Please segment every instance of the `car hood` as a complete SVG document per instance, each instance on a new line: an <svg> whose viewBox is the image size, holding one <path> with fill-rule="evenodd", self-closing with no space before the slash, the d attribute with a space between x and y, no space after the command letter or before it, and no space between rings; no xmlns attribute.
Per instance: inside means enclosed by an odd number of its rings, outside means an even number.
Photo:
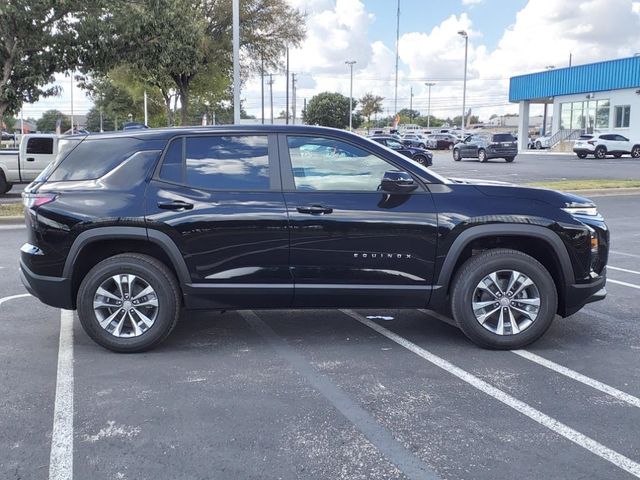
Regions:
<svg viewBox="0 0 640 480"><path fill-rule="evenodd" d="M512 197L523 198L547 203L560 208L573 207L577 206L586 207L592 207L596 205L592 200L570 193L544 188L524 186L517 185L505 182L486 180L451 178L454 183L468 184L473 186L479 191L485 195L493 197Z"/></svg>

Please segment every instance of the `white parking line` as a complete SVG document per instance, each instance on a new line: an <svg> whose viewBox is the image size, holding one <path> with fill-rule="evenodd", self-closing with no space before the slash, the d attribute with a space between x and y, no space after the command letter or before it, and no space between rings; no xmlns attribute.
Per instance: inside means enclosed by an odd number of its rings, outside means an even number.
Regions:
<svg viewBox="0 0 640 480"><path fill-rule="evenodd" d="M436 366L455 376L465 382L517 411L590 452L608 461L617 467L640 479L640 465L627 457L607 447L523 402L497 388L442 358L424 349L370 320L350 310L340 310L344 313L412 352Z"/></svg>
<svg viewBox="0 0 640 480"><path fill-rule="evenodd" d="M28 294L21 294L9 296L1 298L0 299L0 305L1 305L6 302L14 299L26 297L30 297L31 295L27 293Z"/></svg>
<svg viewBox="0 0 640 480"><path fill-rule="evenodd" d="M640 271L632 270L616 267L609 265L608 264L607 269L618 271L635 274L640 275Z"/></svg>
<svg viewBox="0 0 640 480"><path fill-rule="evenodd" d="M54 414L49 470L49 480L71 480L73 476L73 402L74 386L73 363L73 312L69 310L61 310L60 323L60 330Z"/></svg>
<svg viewBox="0 0 640 480"><path fill-rule="evenodd" d="M634 254L612 250L609 252L618 255L627 256L635 258L640 258L640 255Z"/></svg>
<svg viewBox="0 0 640 480"><path fill-rule="evenodd" d="M638 285L621 281L610 279L612 278L607 278L607 282L608 282L619 285L625 286L636 289L640 289L640 285Z"/></svg>
<svg viewBox="0 0 640 480"><path fill-rule="evenodd" d="M586 385L625 402L635 407L640 408L640 399L608 385L584 375L531 352L524 350L512 350L513 353L533 362Z"/></svg>

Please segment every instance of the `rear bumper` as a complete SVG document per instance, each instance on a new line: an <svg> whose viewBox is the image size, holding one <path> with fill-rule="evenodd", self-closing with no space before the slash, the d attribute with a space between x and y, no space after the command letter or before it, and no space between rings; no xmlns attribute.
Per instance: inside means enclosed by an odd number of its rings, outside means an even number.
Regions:
<svg viewBox="0 0 640 480"><path fill-rule="evenodd" d="M517 156L518 152L517 148L507 148L493 149L487 148L486 152L487 158L498 158L513 157Z"/></svg>
<svg viewBox="0 0 640 480"><path fill-rule="evenodd" d="M569 316L577 312L587 304L602 300L606 298L607 292L605 286L607 278L603 275L592 282L585 284L573 284L568 287L565 295L564 308L559 313L564 317Z"/></svg>
<svg viewBox="0 0 640 480"><path fill-rule="evenodd" d="M586 148L575 148L574 146L573 151L574 153L579 154L593 154L594 152L594 150L590 150Z"/></svg>
<svg viewBox="0 0 640 480"><path fill-rule="evenodd" d="M20 274L21 280L27 291L44 303L53 307L64 309L75 309L75 303L72 298L71 285L71 281L67 278L44 276L33 273L20 259Z"/></svg>

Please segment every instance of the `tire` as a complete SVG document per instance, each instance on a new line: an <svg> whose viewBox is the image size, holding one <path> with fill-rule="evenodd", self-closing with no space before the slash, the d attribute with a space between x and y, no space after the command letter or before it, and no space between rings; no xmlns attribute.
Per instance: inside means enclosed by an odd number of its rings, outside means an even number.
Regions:
<svg viewBox="0 0 640 480"><path fill-rule="evenodd" d="M423 155L415 155L412 159L416 162L422 165L427 166L428 166L428 159Z"/></svg>
<svg viewBox="0 0 640 480"><path fill-rule="evenodd" d="M631 151L631 157L634 158L640 158L640 145L634 145Z"/></svg>
<svg viewBox="0 0 640 480"><path fill-rule="evenodd" d="M607 151L605 147L601 145L596 148L594 154L595 158L602 159L604 159L606 156Z"/></svg>
<svg viewBox="0 0 640 480"><path fill-rule="evenodd" d="M586 153L579 153L577 154L578 158L583 159L584 159L588 156L587 155Z"/></svg>
<svg viewBox="0 0 640 480"><path fill-rule="evenodd" d="M455 275L451 292L451 310L455 321L468 338L481 347L493 349L510 349L521 348L534 342L546 332L555 317L558 302L556 287L552 277L542 264L532 257L516 250L506 249L492 249L472 257L463 264ZM534 288L538 295L539 305L535 317L531 320L514 309L517 332L512 331L508 313L503 323L503 334L498 334L500 327L494 316L487 317L483 326L475 315L472 303L480 290L493 302L493 298L478 285L493 272L500 272L496 278L502 283L504 290L510 276L507 271L517 271L533 282L533 287L529 286L519 293L520 299L532 301L534 295L529 296L524 293ZM514 301L509 302L523 308L536 308L516 303L518 298ZM496 299L496 303L484 308L491 309L501 301ZM499 315L504 311L499 311L494 314ZM516 285L522 286L519 280ZM488 311L480 309L480 313ZM508 297L502 297L503 302ZM492 325L496 320L496 327Z"/></svg>
<svg viewBox="0 0 640 480"><path fill-rule="evenodd" d="M542 149L542 145L541 142L537 141L535 143L535 149L541 150Z"/></svg>
<svg viewBox="0 0 640 480"><path fill-rule="evenodd" d="M0 195L2 195L6 193L12 188L12 184L6 181L6 178L3 172L0 169Z"/></svg>
<svg viewBox="0 0 640 480"><path fill-rule="evenodd" d="M181 296L177 280L172 272L161 262L147 255L132 253L125 253L108 258L99 263L90 270L82 281L77 296L78 315L82 326L87 335L100 345L115 352L131 353L146 351L156 346L166 339L178 321L181 303ZM110 281L109 279L120 274L135 275L140 283L146 282L155 292L156 311L151 326L147 327L138 315L138 324L147 329L137 336L117 336L103 328L100 324L99 314L106 310L105 316L113 311L117 313L119 307L103 309L98 314L94 308L94 298L99 287ZM133 324L123 308L125 323L133 329ZM115 320L106 326L110 326L117 322ZM103 296L106 301L113 302ZM135 295L130 294L132 300Z"/></svg>
<svg viewBox="0 0 640 480"><path fill-rule="evenodd" d="M515 157L506 157L505 160L507 163L511 163L513 162Z"/></svg>
<svg viewBox="0 0 640 480"><path fill-rule="evenodd" d="M426 149L426 148L425 144L422 143L417 146L422 149Z"/></svg>
<svg viewBox="0 0 640 480"><path fill-rule="evenodd" d="M486 156L486 152L484 149L480 149L478 152L478 159L480 163L486 163L488 160Z"/></svg>
<svg viewBox="0 0 640 480"><path fill-rule="evenodd" d="M448 148L449 150L453 150L454 148L454 144L452 143L450 144L449 144Z"/></svg>
<svg viewBox="0 0 640 480"><path fill-rule="evenodd" d="M460 161L462 158L460 154L460 153L459 149L454 149L453 152L453 160L456 161Z"/></svg>

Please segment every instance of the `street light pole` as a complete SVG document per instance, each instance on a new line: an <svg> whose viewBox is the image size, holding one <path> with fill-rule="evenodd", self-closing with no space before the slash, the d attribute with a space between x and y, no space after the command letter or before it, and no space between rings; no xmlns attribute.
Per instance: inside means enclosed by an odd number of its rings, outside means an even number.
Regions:
<svg viewBox="0 0 640 480"><path fill-rule="evenodd" d="M349 65L350 69L350 86L349 109L349 131L352 131L352 119L353 97L353 65L357 62L355 61L345 61L345 64Z"/></svg>
<svg viewBox="0 0 640 480"><path fill-rule="evenodd" d="M431 128L430 127L430 118L431 114L430 113L431 93L431 87L436 85L436 83L434 82L426 82L425 84L428 88L428 99L427 120L427 129Z"/></svg>
<svg viewBox="0 0 640 480"><path fill-rule="evenodd" d="M232 5L232 32L233 62L233 96L234 118L234 124L240 124L240 112L241 108L240 103L240 68L239 64L240 60L239 55L240 42L239 37L240 33L239 24L240 11L239 0L233 0Z"/></svg>
<svg viewBox="0 0 640 480"><path fill-rule="evenodd" d="M465 38L465 47L464 68L463 91L462 117L461 120L461 130L462 136L464 139L465 121L466 99L467 68L468 48L468 35L466 31L462 30L457 33Z"/></svg>
<svg viewBox="0 0 640 480"><path fill-rule="evenodd" d="M398 0L397 3L396 33L396 43L395 74L395 80L394 103L394 116L398 111L398 81L399 59L399 38L400 16L400 0Z"/></svg>
<svg viewBox="0 0 640 480"><path fill-rule="evenodd" d="M413 119L413 88L411 85L410 90L410 109L409 115L410 119L410 123L412 123Z"/></svg>

